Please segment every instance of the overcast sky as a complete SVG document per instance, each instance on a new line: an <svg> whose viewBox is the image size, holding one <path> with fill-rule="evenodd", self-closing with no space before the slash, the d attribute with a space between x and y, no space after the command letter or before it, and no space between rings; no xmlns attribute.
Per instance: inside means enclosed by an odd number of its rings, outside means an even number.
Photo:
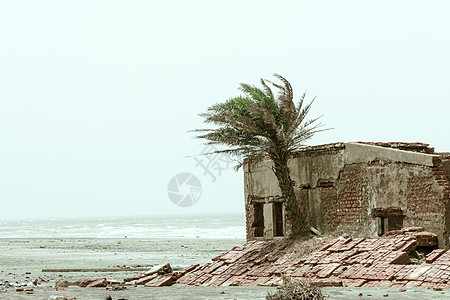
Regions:
<svg viewBox="0 0 450 300"><path fill-rule="evenodd" d="M319 134L309 141L311 145L342 141L398 141L430 143L438 151L450 151L450 88L450 1L334 1L93 1L41 1L0 0L0 218L25 218L227 212L243 211L243 174L225 166L214 182L190 156L200 153L204 146L188 130L204 127L198 114L214 103L239 95L238 87L241 82L258 84L260 77L271 79L274 72L284 75L292 84L297 98L307 89L310 98L318 96L310 116L324 115L322 121L333 130ZM166 194L171 177L183 172L193 173L202 183L202 196L192 207L176 207Z"/></svg>

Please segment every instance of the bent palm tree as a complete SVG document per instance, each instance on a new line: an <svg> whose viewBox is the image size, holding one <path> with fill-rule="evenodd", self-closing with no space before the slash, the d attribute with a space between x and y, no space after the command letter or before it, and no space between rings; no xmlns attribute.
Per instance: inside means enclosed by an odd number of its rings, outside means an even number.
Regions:
<svg viewBox="0 0 450 300"><path fill-rule="evenodd" d="M292 225L292 236L297 237L308 233L306 217L301 215L288 165L288 159L292 156L293 152L303 146L303 142L313 136L316 132L320 131L321 123L317 123L318 118L306 120L306 118L314 99L304 106L305 93L301 98L297 106L293 103L293 91L289 82L282 76L274 74L282 83L282 85L261 79L262 89L248 84L241 84L240 88L244 95L229 99L223 103L219 103L209 107L206 113L200 114L204 118L204 122L216 125L217 129L200 129L195 131L203 133L196 137L208 140L208 144L226 145L229 149L212 152L216 153L228 153L241 159L237 169L243 164L244 159L252 160L271 159L273 163L272 167L280 187L287 217ZM268 84L269 83L280 91L276 98Z"/></svg>

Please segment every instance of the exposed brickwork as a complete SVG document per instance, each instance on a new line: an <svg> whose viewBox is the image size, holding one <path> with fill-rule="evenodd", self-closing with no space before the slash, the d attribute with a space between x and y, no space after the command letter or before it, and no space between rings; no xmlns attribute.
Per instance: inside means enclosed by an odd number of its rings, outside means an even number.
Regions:
<svg viewBox="0 0 450 300"><path fill-rule="evenodd" d="M337 143L303 148L296 153L292 162L291 178L296 182L295 190L299 203L300 210L307 220L308 225L318 229L321 233L326 234L374 237L391 229L389 223L401 222L400 226L422 226L438 235L439 247L449 247L450 219L450 155L434 154L434 149L423 143L403 143L399 142L387 143L369 143L357 142L366 145L372 145L377 147L364 146L360 152L351 152L356 158L347 155L347 143ZM258 197L268 203L272 197L280 197L280 191L275 188L269 169L267 166L251 168L255 173L246 173L246 194ZM386 220L396 215L374 215L373 211L395 209L401 212L400 220ZM251 226L253 215L252 206L246 204L248 240L253 238ZM285 237L289 236L291 231L289 220L285 219ZM409 162L402 161L406 157L410 157ZM386 228L380 228L382 223Z"/></svg>
<svg viewBox="0 0 450 300"><path fill-rule="evenodd" d="M441 215L444 211L444 221L443 237L445 241L448 241L448 243L444 243L446 247L450 247L450 183L450 157L442 154L440 158L436 157L433 160L434 165L431 169L434 178L442 191L442 195L439 207L441 210Z"/></svg>
<svg viewBox="0 0 450 300"><path fill-rule="evenodd" d="M407 196L408 200L407 207L410 216L410 220L414 222L414 225L420 225L435 233L440 234L440 246L442 247L448 244L448 236L445 232L445 220L446 208L443 199L443 190L439 188L438 184L434 179L430 167L427 173L425 170L419 176L412 176L412 173L408 178L408 189ZM413 225L412 222L408 224Z"/></svg>
<svg viewBox="0 0 450 300"><path fill-rule="evenodd" d="M297 151L294 155L294 157L311 156L315 156L329 154L335 154L345 148L345 143L332 143L330 144L320 145L316 146L312 146L304 147L298 150Z"/></svg>
<svg viewBox="0 0 450 300"><path fill-rule="evenodd" d="M450 191L450 182L448 177L445 173L444 168L441 163L443 162L439 159L434 159L435 164L436 165L431 168L433 176L437 182L442 188L444 192L444 199L449 199Z"/></svg>
<svg viewBox="0 0 450 300"><path fill-rule="evenodd" d="M337 197L336 208L334 211L334 221L333 223L334 227L341 226L353 226L361 221L361 192L359 191L358 180L359 170L355 169L341 175L339 183L342 187L337 192ZM331 202L329 206L332 206Z"/></svg>
<svg viewBox="0 0 450 300"><path fill-rule="evenodd" d="M390 162L371 162L367 165L359 164L344 167L336 183L337 200L328 195L322 199L329 202L323 202L322 208L332 213L332 226L323 225L320 229L324 232L346 233L356 235L375 235L378 233L367 229L376 227L376 218L372 213L375 209L396 207L405 213L404 225L409 226L420 225L438 233L442 233L444 225L444 214L445 210L442 191L436 188L436 182L428 167Z"/></svg>
<svg viewBox="0 0 450 300"><path fill-rule="evenodd" d="M318 227L322 232L332 232L336 225L336 221L335 210L333 206L326 205L321 207L318 207L312 216L315 216L315 223L317 223L312 226ZM337 203L338 199L338 195L336 187L331 188L320 188L316 189L321 201L324 203ZM314 202L315 200L313 197L310 202ZM317 224L323 224L320 228ZM312 223L314 221L309 221Z"/></svg>

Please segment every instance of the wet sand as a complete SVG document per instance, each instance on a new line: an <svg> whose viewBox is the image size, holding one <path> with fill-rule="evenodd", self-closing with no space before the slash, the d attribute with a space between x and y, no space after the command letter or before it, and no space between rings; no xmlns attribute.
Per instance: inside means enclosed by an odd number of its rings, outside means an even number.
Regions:
<svg viewBox="0 0 450 300"><path fill-rule="evenodd" d="M25 294L21 292L17 292L9 291L5 293L0 293L0 299L38 299L47 300L53 296L76 297L77 300L82 299L102 300L109 296L114 300L123 299L135 300L152 299L165 299L169 300L194 299L254 299L261 300L266 299L267 292L274 292L275 288L261 287L199 287L174 285L170 287L153 288L149 287L132 287L122 291L107 291L103 288L88 288L70 287L65 291L51 291L43 289L35 289L33 294ZM353 299L400 299L404 300L429 299L450 299L449 295L449 291L445 292L419 289L409 289L405 292L401 292L397 289L365 288L324 288L323 293L330 299L350 300Z"/></svg>
<svg viewBox="0 0 450 300"><path fill-rule="evenodd" d="M0 279L15 279L21 281L28 281L44 275L53 279L58 279L62 278L71 281L102 276L112 280L121 280L132 273L124 271L107 273L103 272L42 272L43 269L100 269L111 268L115 266L149 266L170 263L173 268L183 268L193 264L203 264L209 262L214 257L235 246L243 244L244 240L172 239L174 240L124 238L120 239L109 238L105 239L66 239L0 239ZM32 274L24 274L28 272Z"/></svg>
<svg viewBox="0 0 450 300"><path fill-rule="evenodd" d="M235 246L243 244L244 240L232 240L178 239L170 240L148 239L66 239L0 239L0 283L7 281L14 285L26 284L34 289L31 295L24 292L16 292L15 287L6 288L0 284L0 299L47 299L51 296L75 297L79 299L105 299L108 295L115 299L259 299L265 299L268 292L277 289L266 287L188 287L176 285L170 287L156 288L140 286L136 287L129 287L121 291L108 291L104 288L80 288L76 286L69 286L66 290L60 291L53 290L54 284L57 280L62 279L72 282L81 281L88 278L104 278L120 281L134 274L134 271L122 270L114 266L124 266L145 269L146 266L170 263L173 268L181 268L195 263L204 264L219 254ZM399 289L367 288L325 288L323 293L328 295L330 299L450 299L450 290L438 291L420 289L408 289L402 293ZM41 272L45 269L92 269L92 272ZM34 287L32 283L39 276L49 278L49 282ZM113 267L115 272L93 271L97 269L108 269Z"/></svg>

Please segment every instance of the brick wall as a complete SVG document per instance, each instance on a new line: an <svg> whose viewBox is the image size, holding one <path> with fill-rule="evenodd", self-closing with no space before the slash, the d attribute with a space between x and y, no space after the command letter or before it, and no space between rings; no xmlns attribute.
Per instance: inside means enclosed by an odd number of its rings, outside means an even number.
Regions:
<svg viewBox="0 0 450 300"><path fill-rule="evenodd" d="M361 190L361 184L365 184L360 179L360 170L357 168L347 169L341 175L337 183L338 189L336 190L337 194L337 200L335 204L335 208L332 214L333 218L333 228L344 227L346 232L355 232L355 225L360 223L363 219L362 212L363 201L362 200L363 196ZM327 203L327 205L333 207L333 203Z"/></svg>
<svg viewBox="0 0 450 300"><path fill-rule="evenodd" d="M421 154L421 158L417 159L418 154L408 161L409 152L396 150L375 148L384 158L366 159L365 151L356 152L357 160L353 155L346 163L347 155L341 143L330 146L312 148L311 152L305 151L300 152L290 161L291 175L296 184L295 191L302 211L308 220L308 224L325 234L346 235L365 237L376 237L379 231L379 217L373 215L374 209L396 209L403 214L403 226L421 226L438 235L440 247L450 246L448 233L450 232L450 159L440 159L427 154ZM263 166L254 165L245 172L246 195L267 201L271 198L280 196L280 192L274 185L276 179L267 164ZM252 239L253 208L247 197L246 205L247 219L247 238ZM290 230L289 220L285 219L285 236L289 236ZM407 162L398 162L402 155L406 155ZM390 151L397 161L388 159ZM431 151L422 150L420 152L427 153Z"/></svg>
<svg viewBox="0 0 450 300"><path fill-rule="evenodd" d="M446 206L444 189L436 179L432 168L424 166L385 161L383 162L372 162L368 164L360 164L345 166L336 183L337 201L322 202L322 211L331 212L333 222L331 228L324 224L321 229L325 232L340 234L349 234L357 236L376 236L378 232L378 220L371 212L376 208L380 209L397 208L404 212L404 226L423 226L428 230L438 234L441 246L447 245L448 241L446 230Z"/></svg>

